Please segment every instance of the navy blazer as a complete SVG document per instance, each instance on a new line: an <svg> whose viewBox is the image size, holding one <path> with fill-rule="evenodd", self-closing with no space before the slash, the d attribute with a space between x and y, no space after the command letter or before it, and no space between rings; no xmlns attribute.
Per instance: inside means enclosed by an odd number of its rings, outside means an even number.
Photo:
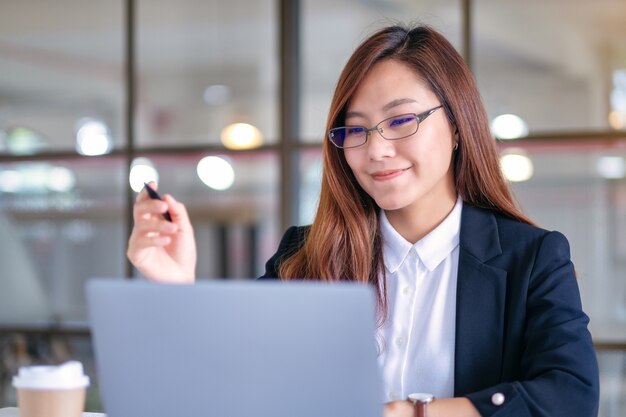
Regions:
<svg viewBox="0 0 626 417"><path fill-rule="evenodd" d="M454 395L468 397L483 416L510 416L581 417L598 416L599 382L598 367L590 333L587 328L589 319L583 311L567 239L559 232L549 232L464 203L461 221L457 292ZM277 252L267 263L264 278L275 278L280 260L298 250L306 237L308 227L291 227L283 236Z"/></svg>

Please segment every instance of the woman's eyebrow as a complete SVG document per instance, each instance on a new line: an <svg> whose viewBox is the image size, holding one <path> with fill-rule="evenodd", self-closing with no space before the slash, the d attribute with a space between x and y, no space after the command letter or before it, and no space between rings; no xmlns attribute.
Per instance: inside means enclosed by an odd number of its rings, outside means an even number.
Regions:
<svg viewBox="0 0 626 417"><path fill-rule="evenodd" d="M416 100L409 98L404 98L400 99L397 99L390 102L383 106L382 111L387 111L394 107L404 104L409 103L416 103Z"/></svg>
<svg viewBox="0 0 626 417"><path fill-rule="evenodd" d="M366 116L362 113L354 111L350 111L345 114L345 118L358 117L365 118Z"/></svg>

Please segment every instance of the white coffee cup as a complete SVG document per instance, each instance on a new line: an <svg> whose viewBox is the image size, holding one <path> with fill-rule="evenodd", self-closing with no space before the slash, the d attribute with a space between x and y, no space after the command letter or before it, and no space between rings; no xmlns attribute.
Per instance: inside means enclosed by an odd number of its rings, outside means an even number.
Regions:
<svg viewBox="0 0 626 417"><path fill-rule="evenodd" d="M13 385L17 390L18 402L20 417L81 417L84 408L86 389L89 385L89 377L84 374L82 363L75 361L71 361L57 366L33 366L20 368L18 374L13 379Z"/></svg>

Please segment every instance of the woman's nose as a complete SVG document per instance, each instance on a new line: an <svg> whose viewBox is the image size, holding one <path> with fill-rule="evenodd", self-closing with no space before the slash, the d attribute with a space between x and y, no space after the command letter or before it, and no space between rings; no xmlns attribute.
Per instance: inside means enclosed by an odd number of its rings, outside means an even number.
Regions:
<svg viewBox="0 0 626 417"><path fill-rule="evenodd" d="M385 139L378 130L374 130L369 133L370 137L368 139L366 145L368 148L368 154L371 160L378 160L386 157L390 157L395 155L395 147L392 141Z"/></svg>

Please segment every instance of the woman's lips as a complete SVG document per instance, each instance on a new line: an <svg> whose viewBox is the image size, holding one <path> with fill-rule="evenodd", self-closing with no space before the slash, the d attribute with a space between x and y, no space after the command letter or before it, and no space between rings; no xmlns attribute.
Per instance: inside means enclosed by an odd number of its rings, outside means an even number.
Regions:
<svg viewBox="0 0 626 417"><path fill-rule="evenodd" d="M406 168L402 169L390 170L382 171L378 171L371 174L372 178L376 181L382 181L389 180L395 178L400 175L401 175L405 172L411 168Z"/></svg>

